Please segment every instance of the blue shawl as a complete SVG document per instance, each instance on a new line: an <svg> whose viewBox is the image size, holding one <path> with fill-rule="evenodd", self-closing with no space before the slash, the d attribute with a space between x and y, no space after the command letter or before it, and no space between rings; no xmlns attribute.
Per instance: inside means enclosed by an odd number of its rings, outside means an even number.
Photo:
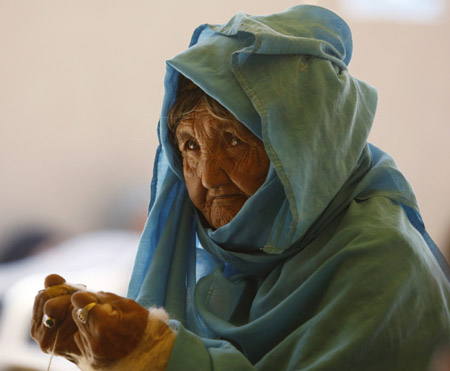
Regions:
<svg viewBox="0 0 450 371"><path fill-rule="evenodd" d="M168 369L327 369L389 369L404 363L406 358L415 364L426 365L436 345L449 339L450 318L446 307L450 297L448 285L432 254L436 255L445 270L445 263L424 228L412 188L388 155L366 142L376 110L377 92L372 86L351 76L347 69L352 53L351 33L345 22L332 12L320 7L300 5L279 14L253 17L240 12L225 25L203 25L196 29L189 48L167 62L164 99L158 133L160 142L155 161L150 208L127 295L144 306L163 306L178 325L179 331ZM180 159L169 141L166 116L175 99L179 73L191 80L230 111L263 142L271 163L266 182L247 202L231 222L215 231L202 226L186 191ZM397 315L411 305L423 314L425 302L432 305L423 316ZM425 347L403 339L412 331L420 331ZM425 355L418 361L418 348ZM410 297L414 291L420 299Z"/></svg>

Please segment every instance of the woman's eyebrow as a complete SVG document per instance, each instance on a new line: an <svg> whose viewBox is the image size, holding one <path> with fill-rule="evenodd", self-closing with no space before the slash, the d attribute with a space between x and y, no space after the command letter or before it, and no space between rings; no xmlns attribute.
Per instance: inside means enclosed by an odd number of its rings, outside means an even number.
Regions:
<svg viewBox="0 0 450 371"><path fill-rule="evenodd" d="M234 134L240 136L244 136L248 135L249 129L247 129L245 125L239 122L237 122L229 120L221 120L221 129L224 131L230 131Z"/></svg>
<svg viewBox="0 0 450 371"><path fill-rule="evenodd" d="M182 142L193 137L192 136L190 133L182 131L183 132L178 133L178 131L176 135L177 142Z"/></svg>
<svg viewBox="0 0 450 371"><path fill-rule="evenodd" d="M181 141L185 139L190 138L194 135L192 125L187 124L189 123L184 123L184 125L181 121L176 129L175 135L178 141Z"/></svg>
<svg viewBox="0 0 450 371"><path fill-rule="evenodd" d="M218 119L219 124L218 124L217 128L218 128L222 131L231 131L237 134L241 132L245 132L245 127L243 124L227 119Z"/></svg>
<svg viewBox="0 0 450 371"><path fill-rule="evenodd" d="M236 124L231 121L225 120L220 120L220 129L225 130L236 130Z"/></svg>

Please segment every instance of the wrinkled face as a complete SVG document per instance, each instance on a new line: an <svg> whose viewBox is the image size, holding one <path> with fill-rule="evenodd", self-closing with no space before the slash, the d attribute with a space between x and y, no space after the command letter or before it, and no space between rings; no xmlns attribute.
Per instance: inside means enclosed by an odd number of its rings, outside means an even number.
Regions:
<svg viewBox="0 0 450 371"><path fill-rule="evenodd" d="M183 118L178 125L176 131L176 139L183 158L183 171L189 196L193 203L201 212L211 227L218 228L230 222L238 212L246 201L265 181L269 166L269 160L262 142L242 124L218 119L212 116L208 111L204 103L200 103L193 112Z"/></svg>

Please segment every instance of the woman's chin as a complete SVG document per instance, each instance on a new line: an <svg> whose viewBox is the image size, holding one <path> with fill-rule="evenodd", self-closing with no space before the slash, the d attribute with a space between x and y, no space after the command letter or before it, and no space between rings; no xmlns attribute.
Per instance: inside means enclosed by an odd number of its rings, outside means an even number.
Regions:
<svg viewBox="0 0 450 371"><path fill-rule="evenodd" d="M209 223L211 226L213 230L215 230L227 224L232 220L234 216L229 216L231 217L223 217L219 219L217 219L211 220L213 221Z"/></svg>
<svg viewBox="0 0 450 371"><path fill-rule="evenodd" d="M211 209L210 217L206 219L213 229L217 229L231 222L236 215L242 207L243 203L238 202L233 205L226 207L215 207Z"/></svg>

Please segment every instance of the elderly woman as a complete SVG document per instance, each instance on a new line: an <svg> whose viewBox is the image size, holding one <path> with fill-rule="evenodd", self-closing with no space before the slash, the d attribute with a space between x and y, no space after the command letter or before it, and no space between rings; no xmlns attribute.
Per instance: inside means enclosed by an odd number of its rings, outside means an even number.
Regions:
<svg viewBox="0 0 450 371"><path fill-rule="evenodd" d="M350 75L347 68L353 50L350 29L337 15L323 8L301 5L278 14L258 18L240 13L224 25L201 25L194 33L190 48L168 62L163 107L159 130L160 145L156 155L150 209L126 299L105 292L93 293L65 284L62 276L48 276L45 289L36 296L32 334L43 350L67 357L82 369L125 370L426 370L436 349L450 341L450 286L443 272L447 267L423 226L412 189L389 156L366 141L375 114L377 97L375 89Z"/></svg>

